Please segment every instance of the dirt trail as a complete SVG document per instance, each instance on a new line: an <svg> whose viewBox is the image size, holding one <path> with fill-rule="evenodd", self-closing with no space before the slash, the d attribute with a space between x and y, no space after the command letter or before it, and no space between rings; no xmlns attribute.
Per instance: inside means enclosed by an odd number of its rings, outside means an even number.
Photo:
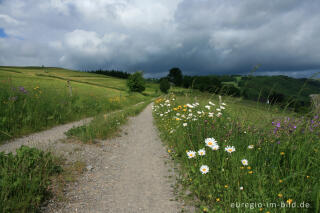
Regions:
<svg viewBox="0 0 320 213"><path fill-rule="evenodd" d="M127 125L122 128L122 136L109 140L101 141L101 146L66 143L56 141L47 148L57 154L61 154L69 160L81 160L86 162L88 170L85 174L81 176L77 182L66 189L66 195L67 201L60 203L51 203L42 211L49 212L98 212L131 213L145 212L152 213L174 213L181 212L182 208L182 204L176 200L171 185L174 184L174 179L167 178L174 174L171 165L164 163L169 161L169 156L162 144L155 126L153 124L151 103L144 111L137 116L130 119ZM5 149L0 146L0 150Z"/></svg>

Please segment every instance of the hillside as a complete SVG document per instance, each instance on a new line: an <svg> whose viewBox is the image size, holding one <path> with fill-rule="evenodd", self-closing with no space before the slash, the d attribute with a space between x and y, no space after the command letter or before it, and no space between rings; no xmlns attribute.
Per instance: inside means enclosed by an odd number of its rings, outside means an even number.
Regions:
<svg viewBox="0 0 320 213"><path fill-rule="evenodd" d="M147 84L147 87L143 94L129 92L126 86L126 80L118 78L95 74L53 67L48 68L36 67L8 67L2 66L0 69L0 99L1 103L0 108L0 141L5 140L48 128L52 126L76 120L101 113L123 108L151 98L157 95L157 84Z"/></svg>

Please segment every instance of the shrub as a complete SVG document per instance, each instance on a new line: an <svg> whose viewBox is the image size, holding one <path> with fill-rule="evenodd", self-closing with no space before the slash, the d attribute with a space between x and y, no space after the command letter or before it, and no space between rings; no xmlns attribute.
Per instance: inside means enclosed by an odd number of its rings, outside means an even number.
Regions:
<svg viewBox="0 0 320 213"><path fill-rule="evenodd" d="M145 89L145 81L142 74L144 74L140 71L138 72L133 73L135 74L130 75L129 80L128 78L127 84L129 88L130 91L135 92L140 92L140 93L144 91Z"/></svg>
<svg viewBox="0 0 320 213"><path fill-rule="evenodd" d="M162 78L160 81L160 89L163 93L167 93L170 88L170 83L167 78Z"/></svg>

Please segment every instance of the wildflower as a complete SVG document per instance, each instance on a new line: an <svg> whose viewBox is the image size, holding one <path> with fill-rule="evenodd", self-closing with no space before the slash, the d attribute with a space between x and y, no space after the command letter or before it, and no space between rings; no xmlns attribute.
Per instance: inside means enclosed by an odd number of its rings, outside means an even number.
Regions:
<svg viewBox="0 0 320 213"><path fill-rule="evenodd" d="M240 186L240 190L243 190L243 186Z"/></svg>
<svg viewBox="0 0 320 213"><path fill-rule="evenodd" d="M248 149L253 149L254 147L254 145L250 145L249 144Z"/></svg>
<svg viewBox="0 0 320 213"><path fill-rule="evenodd" d="M209 111L211 107L208 105L206 105L205 108L207 108Z"/></svg>
<svg viewBox="0 0 320 213"><path fill-rule="evenodd" d="M208 212L208 208L204 207L203 210L203 212Z"/></svg>
<svg viewBox="0 0 320 213"><path fill-rule="evenodd" d="M198 153L200 156L204 156L206 154L205 149L200 149L198 152Z"/></svg>
<svg viewBox="0 0 320 213"><path fill-rule="evenodd" d="M233 146L228 146L225 148L225 152L226 151L229 153L231 153L235 151L235 147Z"/></svg>
<svg viewBox="0 0 320 213"><path fill-rule="evenodd" d="M164 114L160 114L160 117L164 116L162 115Z"/></svg>
<svg viewBox="0 0 320 213"><path fill-rule="evenodd" d="M174 111L177 111L177 108L173 108Z"/></svg>
<svg viewBox="0 0 320 213"><path fill-rule="evenodd" d="M171 153L171 150L169 148L168 153Z"/></svg>
<svg viewBox="0 0 320 213"><path fill-rule="evenodd" d="M284 197L283 196L283 194L279 193L278 196L280 198Z"/></svg>
<svg viewBox="0 0 320 213"><path fill-rule="evenodd" d="M205 142L208 147L213 147L211 146L217 145L217 141L213 138L207 138L206 137Z"/></svg>
<svg viewBox="0 0 320 213"><path fill-rule="evenodd" d="M225 109L225 107L221 106L220 105L220 109Z"/></svg>
<svg viewBox="0 0 320 213"><path fill-rule="evenodd" d="M214 113L209 112L208 117L213 117Z"/></svg>
<svg viewBox="0 0 320 213"><path fill-rule="evenodd" d="M249 170L251 170L251 167L249 166L246 168Z"/></svg>
<svg viewBox="0 0 320 213"><path fill-rule="evenodd" d="M210 105L215 106L215 104L210 101L209 102Z"/></svg>
<svg viewBox="0 0 320 213"><path fill-rule="evenodd" d="M253 174L253 171L248 171L249 174Z"/></svg>
<svg viewBox="0 0 320 213"><path fill-rule="evenodd" d="M284 152L280 152L280 155L284 155L285 153Z"/></svg>
<svg viewBox="0 0 320 213"><path fill-rule="evenodd" d="M183 126L186 127L187 125L187 123L183 123Z"/></svg>
<svg viewBox="0 0 320 213"><path fill-rule="evenodd" d="M307 179L311 178L309 177L311 176L306 176Z"/></svg>
<svg viewBox="0 0 320 213"><path fill-rule="evenodd" d="M216 202L219 202L220 200L220 198L216 198Z"/></svg>
<svg viewBox="0 0 320 213"><path fill-rule="evenodd" d="M283 183L283 179L282 181L280 178L279 183Z"/></svg>
<svg viewBox="0 0 320 213"><path fill-rule="evenodd" d="M209 171L209 167L206 165L202 165L200 168L201 173L204 174L208 173Z"/></svg>
<svg viewBox="0 0 320 213"><path fill-rule="evenodd" d="M241 162L244 166L247 166L248 164L248 160L246 159L242 159Z"/></svg>
<svg viewBox="0 0 320 213"><path fill-rule="evenodd" d="M219 112L222 110L219 108L215 109Z"/></svg>
<svg viewBox="0 0 320 213"><path fill-rule="evenodd" d="M176 121L179 121L180 119L181 118L176 118Z"/></svg>
<svg viewBox="0 0 320 213"><path fill-rule="evenodd" d="M228 188L228 185L223 186L226 188Z"/></svg>
<svg viewBox="0 0 320 213"><path fill-rule="evenodd" d="M226 105L223 101L223 103L220 104L226 106Z"/></svg>
<svg viewBox="0 0 320 213"><path fill-rule="evenodd" d="M180 116L180 113L176 113L176 116Z"/></svg>
<svg viewBox="0 0 320 213"><path fill-rule="evenodd" d="M183 109L184 112L188 111L186 110L188 109Z"/></svg>
<svg viewBox="0 0 320 213"><path fill-rule="evenodd" d="M292 199L289 199L286 201L290 206L293 201Z"/></svg>
<svg viewBox="0 0 320 213"><path fill-rule="evenodd" d="M210 148L215 151L219 149L219 145L217 144L214 145L210 147Z"/></svg>
<svg viewBox="0 0 320 213"><path fill-rule="evenodd" d="M240 169L244 169L246 167L241 166Z"/></svg>
<svg viewBox="0 0 320 213"><path fill-rule="evenodd" d="M196 156L196 152L194 151L189 151L187 152L188 158L194 158Z"/></svg>

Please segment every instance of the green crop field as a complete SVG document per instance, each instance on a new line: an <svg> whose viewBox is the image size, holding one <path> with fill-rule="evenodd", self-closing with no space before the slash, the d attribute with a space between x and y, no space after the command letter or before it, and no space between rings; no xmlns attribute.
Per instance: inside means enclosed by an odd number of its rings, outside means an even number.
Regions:
<svg viewBox="0 0 320 213"><path fill-rule="evenodd" d="M126 80L102 75L58 68L26 67L0 67L0 80L1 84L0 99L1 103L0 110L0 141L6 140L37 131L59 124L110 111L118 109L143 101L148 100L153 96L157 95L157 85L148 83L144 94L129 92L126 85Z"/></svg>

